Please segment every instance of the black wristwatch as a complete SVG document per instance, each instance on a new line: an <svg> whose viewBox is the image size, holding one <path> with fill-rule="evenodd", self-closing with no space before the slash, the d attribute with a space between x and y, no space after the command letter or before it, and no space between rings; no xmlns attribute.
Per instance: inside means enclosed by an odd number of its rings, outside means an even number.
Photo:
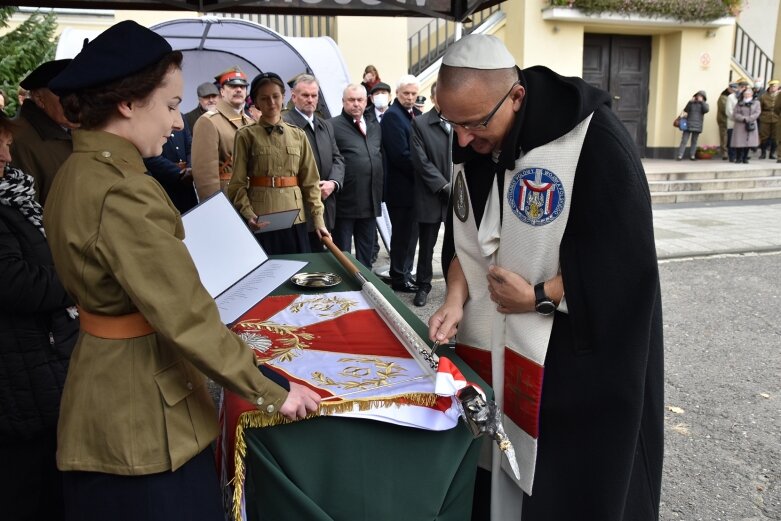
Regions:
<svg viewBox="0 0 781 521"><path fill-rule="evenodd" d="M536 312L542 315L550 315L554 313L557 307L553 300L545 294L544 286L544 282L540 282L534 286L535 298L535 308Z"/></svg>

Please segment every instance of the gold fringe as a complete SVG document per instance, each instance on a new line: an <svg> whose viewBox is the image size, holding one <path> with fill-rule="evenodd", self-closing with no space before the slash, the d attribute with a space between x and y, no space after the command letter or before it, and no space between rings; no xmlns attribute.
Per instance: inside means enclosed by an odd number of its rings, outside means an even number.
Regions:
<svg viewBox="0 0 781 521"><path fill-rule="evenodd" d="M241 521L241 505L245 476L245 460L247 449L245 434L245 429L252 428L260 428L293 423L302 420L291 420L278 413L270 415L257 411L247 411L240 415L237 422L235 434L234 461L234 475L233 482L234 486L232 510L234 521ZM364 411L385 407L415 405L429 407L433 407L438 399L437 395L432 393L409 393L391 397L347 400L330 404L321 404L318 411L307 415L306 420L317 417L353 411L357 404L360 411Z"/></svg>

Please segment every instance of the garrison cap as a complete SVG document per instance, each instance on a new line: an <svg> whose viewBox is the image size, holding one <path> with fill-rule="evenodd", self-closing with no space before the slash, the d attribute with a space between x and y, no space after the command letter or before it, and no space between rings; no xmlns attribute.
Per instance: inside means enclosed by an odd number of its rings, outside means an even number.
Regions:
<svg viewBox="0 0 781 521"><path fill-rule="evenodd" d="M471 34L462 38L449 47L443 58L442 64L453 67L491 70L512 68L516 66L515 60L501 40L495 36L479 34Z"/></svg>
<svg viewBox="0 0 781 521"><path fill-rule="evenodd" d="M235 66L215 76L215 81L221 86L228 85L248 86L247 75L237 66Z"/></svg>
<svg viewBox="0 0 781 521"><path fill-rule="evenodd" d="M279 75L273 72L264 72L257 75L252 81L250 89L250 94L254 101L255 98L255 93L257 88L262 84L270 81L279 85L284 93L285 89L284 83Z"/></svg>
<svg viewBox="0 0 781 521"><path fill-rule="evenodd" d="M779 80L774 79L768 82L768 87L779 84Z"/></svg>
<svg viewBox="0 0 781 521"><path fill-rule="evenodd" d="M99 86L136 73L156 63L172 50L171 46L163 37L131 20L127 20L114 25L106 30L84 46L81 51L62 72L49 82L49 87L56 95L61 95L86 88Z"/></svg>
<svg viewBox="0 0 781 521"><path fill-rule="evenodd" d="M740 77L737 81L738 85L747 85L749 84L748 80L744 77Z"/></svg>
<svg viewBox="0 0 781 521"><path fill-rule="evenodd" d="M52 61L44 62L36 68L21 81L19 85L26 90L34 90L47 87L48 83L55 77L61 73L72 60L70 59L61 59Z"/></svg>
<svg viewBox="0 0 781 521"><path fill-rule="evenodd" d="M200 84L197 88L197 95L199 98L203 98L214 95L219 95L219 91L217 87L211 82L207 82Z"/></svg>
<svg viewBox="0 0 781 521"><path fill-rule="evenodd" d="M378 82L371 88L369 94L373 94L377 91L382 90L388 91L390 94L391 90L391 87L387 84L383 82Z"/></svg>

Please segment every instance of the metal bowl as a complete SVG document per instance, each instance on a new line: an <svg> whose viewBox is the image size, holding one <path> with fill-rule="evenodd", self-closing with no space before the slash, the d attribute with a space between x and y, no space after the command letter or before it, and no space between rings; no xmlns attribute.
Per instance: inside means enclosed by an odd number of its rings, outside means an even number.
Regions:
<svg viewBox="0 0 781 521"><path fill-rule="evenodd" d="M290 281L297 286L311 288L321 288L334 286L342 282L341 277L334 273L326 272L302 272L291 277Z"/></svg>

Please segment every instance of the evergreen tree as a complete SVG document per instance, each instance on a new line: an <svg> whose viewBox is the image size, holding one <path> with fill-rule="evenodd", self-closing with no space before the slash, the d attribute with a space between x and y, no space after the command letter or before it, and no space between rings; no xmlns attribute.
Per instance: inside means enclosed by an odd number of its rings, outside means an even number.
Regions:
<svg viewBox="0 0 781 521"><path fill-rule="evenodd" d="M18 103L16 94L20 81L30 72L42 63L54 58L56 43L54 36L57 26L56 17L53 12L41 13L35 12L24 22L20 26L0 37L0 87L6 94L5 113L10 114L15 113ZM0 12L0 28L8 27L7 21L13 13L17 11L17 7L1 7Z"/></svg>

